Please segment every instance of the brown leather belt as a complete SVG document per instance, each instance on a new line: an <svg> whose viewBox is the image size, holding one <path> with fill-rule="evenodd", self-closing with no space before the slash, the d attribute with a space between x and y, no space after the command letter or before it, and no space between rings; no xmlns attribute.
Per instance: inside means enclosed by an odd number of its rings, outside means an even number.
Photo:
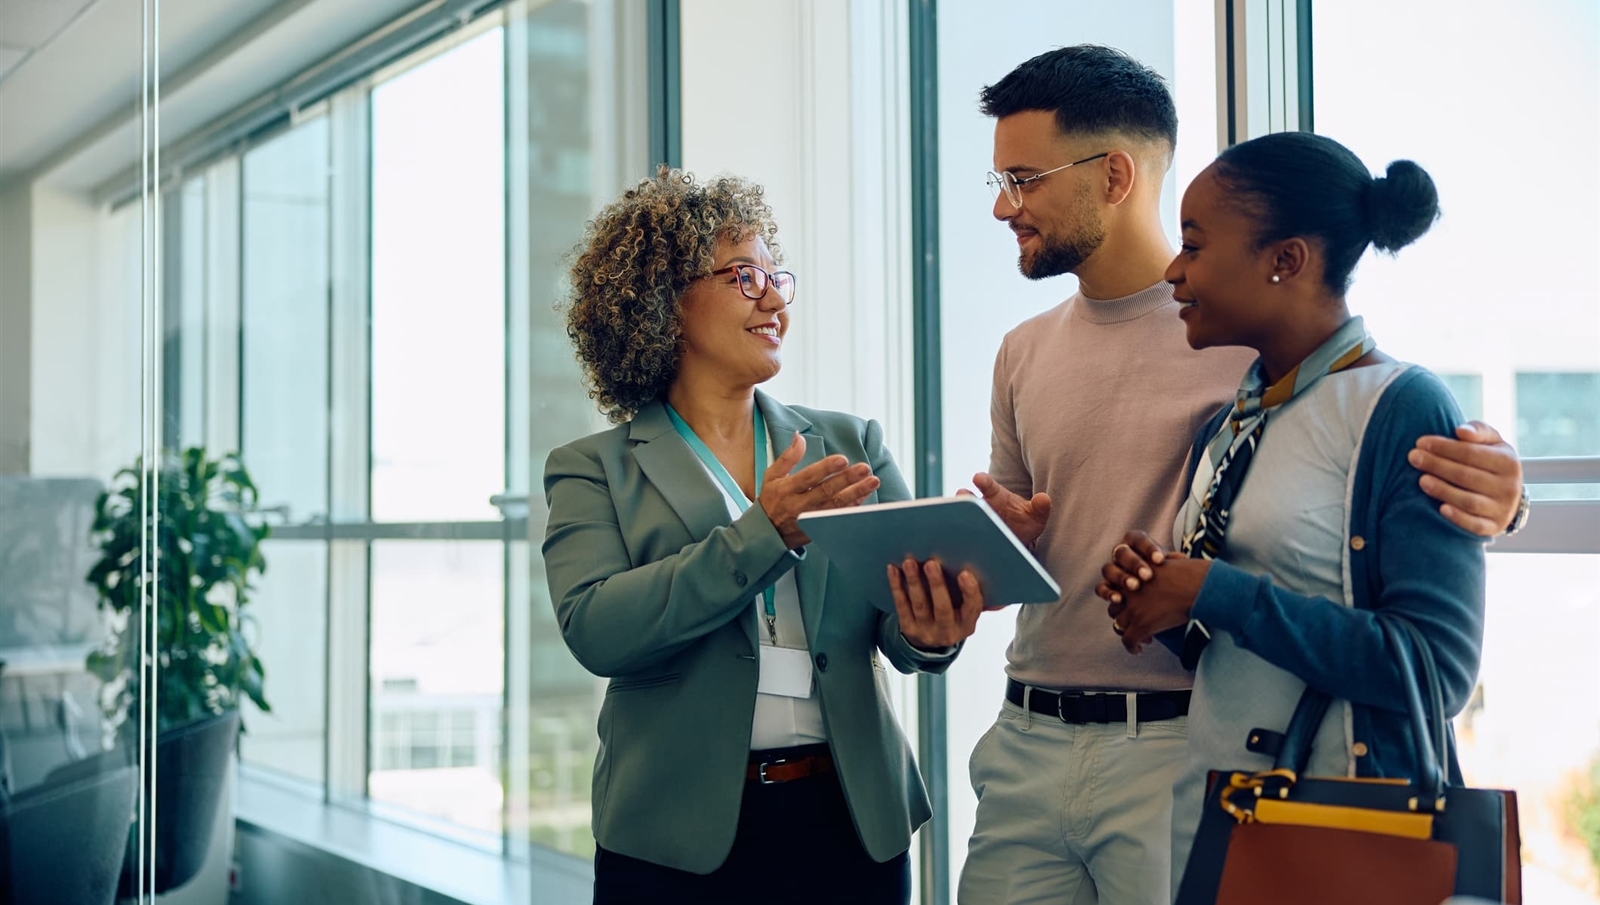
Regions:
<svg viewBox="0 0 1600 905"><path fill-rule="evenodd" d="M830 755L825 751L820 753L787 757L765 757L758 759L753 756L747 767L746 777L747 781L765 784L782 783L817 776L834 774L834 765Z"/></svg>

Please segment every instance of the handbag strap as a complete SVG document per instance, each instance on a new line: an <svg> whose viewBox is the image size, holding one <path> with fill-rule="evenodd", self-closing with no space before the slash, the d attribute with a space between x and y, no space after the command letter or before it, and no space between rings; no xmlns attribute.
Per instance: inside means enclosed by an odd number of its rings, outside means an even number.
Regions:
<svg viewBox="0 0 1600 905"><path fill-rule="evenodd" d="M1433 744L1434 762L1441 774L1440 786L1447 784L1447 766L1450 762L1453 748L1453 741L1444 709L1442 687L1432 652L1420 630L1411 621L1398 617L1392 617L1394 621L1404 628L1410 638L1412 649L1416 652L1423 676L1426 710L1429 720L1429 737Z"/></svg>
<svg viewBox="0 0 1600 905"><path fill-rule="evenodd" d="M1441 693L1435 665L1431 652L1418 631L1410 622L1399 617L1380 615L1379 620L1391 647L1395 649L1399 660L1400 674L1411 716L1415 763L1421 775L1415 778L1423 793L1418 808L1431 811L1443 800L1443 755L1437 752L1433 740L1438 738L1441 751L1445 737ZM1419 688L1419 668L1423 686Z"/></svg>
<svg viewBox="0 0 1600 905"><path fill-rule="evenodd" d="M1398 660L1399 671L1412 724L1415 762L1421 774L1415 781L1422 791L1418 801L1419 809L1431 811L1442 801L1451 741L1446 728L1442 698L1442 690L1433 656L1420 631L1410 621L1396 615L1380 613L1377 619ZM1274 771L1292 770L1294 777L1303 774L1309 762L1315 736L1333 699L1331 695L1307 686L1292 716L1274 763Z"/></svg>
<svg viewBox="0 0 1600 905"><path fill-rule="evenodd" d="M1273 766L1274 771L1290 770L1297 776L1302 775L1308 765L1315 736L1333 699L1331 695L1317 690L1307 685L1290 720Z"/></svg>

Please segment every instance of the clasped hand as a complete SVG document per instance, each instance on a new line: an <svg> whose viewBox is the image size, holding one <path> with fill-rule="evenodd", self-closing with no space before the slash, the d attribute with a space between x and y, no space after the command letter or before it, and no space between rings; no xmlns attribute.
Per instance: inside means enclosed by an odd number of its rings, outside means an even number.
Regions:
<svg viewBox="0 0 1600 905"><path fill-rule="evenodd" d="M1111 558L1102 568L1102 579L1095 589L1097 595L1108 602L1107 613L1112 621L1112 630L1119 635L1125 648L1131 653L1138 653L1160 632L1185 625L1189 620L1194 603L1211 565L1209 560L1188 558L1177 552L1165 550L1144 532L1130 532L1111 550Z"/></svg>

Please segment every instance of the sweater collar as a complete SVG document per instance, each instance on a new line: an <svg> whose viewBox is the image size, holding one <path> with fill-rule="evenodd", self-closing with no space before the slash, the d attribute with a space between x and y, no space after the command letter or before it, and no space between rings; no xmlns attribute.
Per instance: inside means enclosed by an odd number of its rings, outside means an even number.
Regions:
<svg viewBox="0 0 1600 905"><path fill-rule="evenodd" d="M1074 306L1079 317L1091 323L1108 324L1133 320L1155 311L1173 302L1172 286L1164 281L1125 297L1114 299L1093 299L1080 292L1076 295L1077 302Z"/></svg>

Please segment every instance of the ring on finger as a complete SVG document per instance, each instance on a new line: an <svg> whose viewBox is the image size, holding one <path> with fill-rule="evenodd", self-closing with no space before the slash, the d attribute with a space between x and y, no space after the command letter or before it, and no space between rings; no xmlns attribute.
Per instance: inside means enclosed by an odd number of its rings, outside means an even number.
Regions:
<svg viewBox="0 0 1600 905"><path fill-rule="evenodd" d="M1120 636L1124 634L1126 630L1125 626L1121 625L1119 621L1113 618L1112 627L1114 633Z"/></svg>
<svg viewBox="0 0 1600 905"><path fill-rule="evenodd" d="M1115 546L1111 552L1112 558L1115 559L1121 549L1127 548L1132 552L1131 547L1125 543L1120 543Z"/></svg>

